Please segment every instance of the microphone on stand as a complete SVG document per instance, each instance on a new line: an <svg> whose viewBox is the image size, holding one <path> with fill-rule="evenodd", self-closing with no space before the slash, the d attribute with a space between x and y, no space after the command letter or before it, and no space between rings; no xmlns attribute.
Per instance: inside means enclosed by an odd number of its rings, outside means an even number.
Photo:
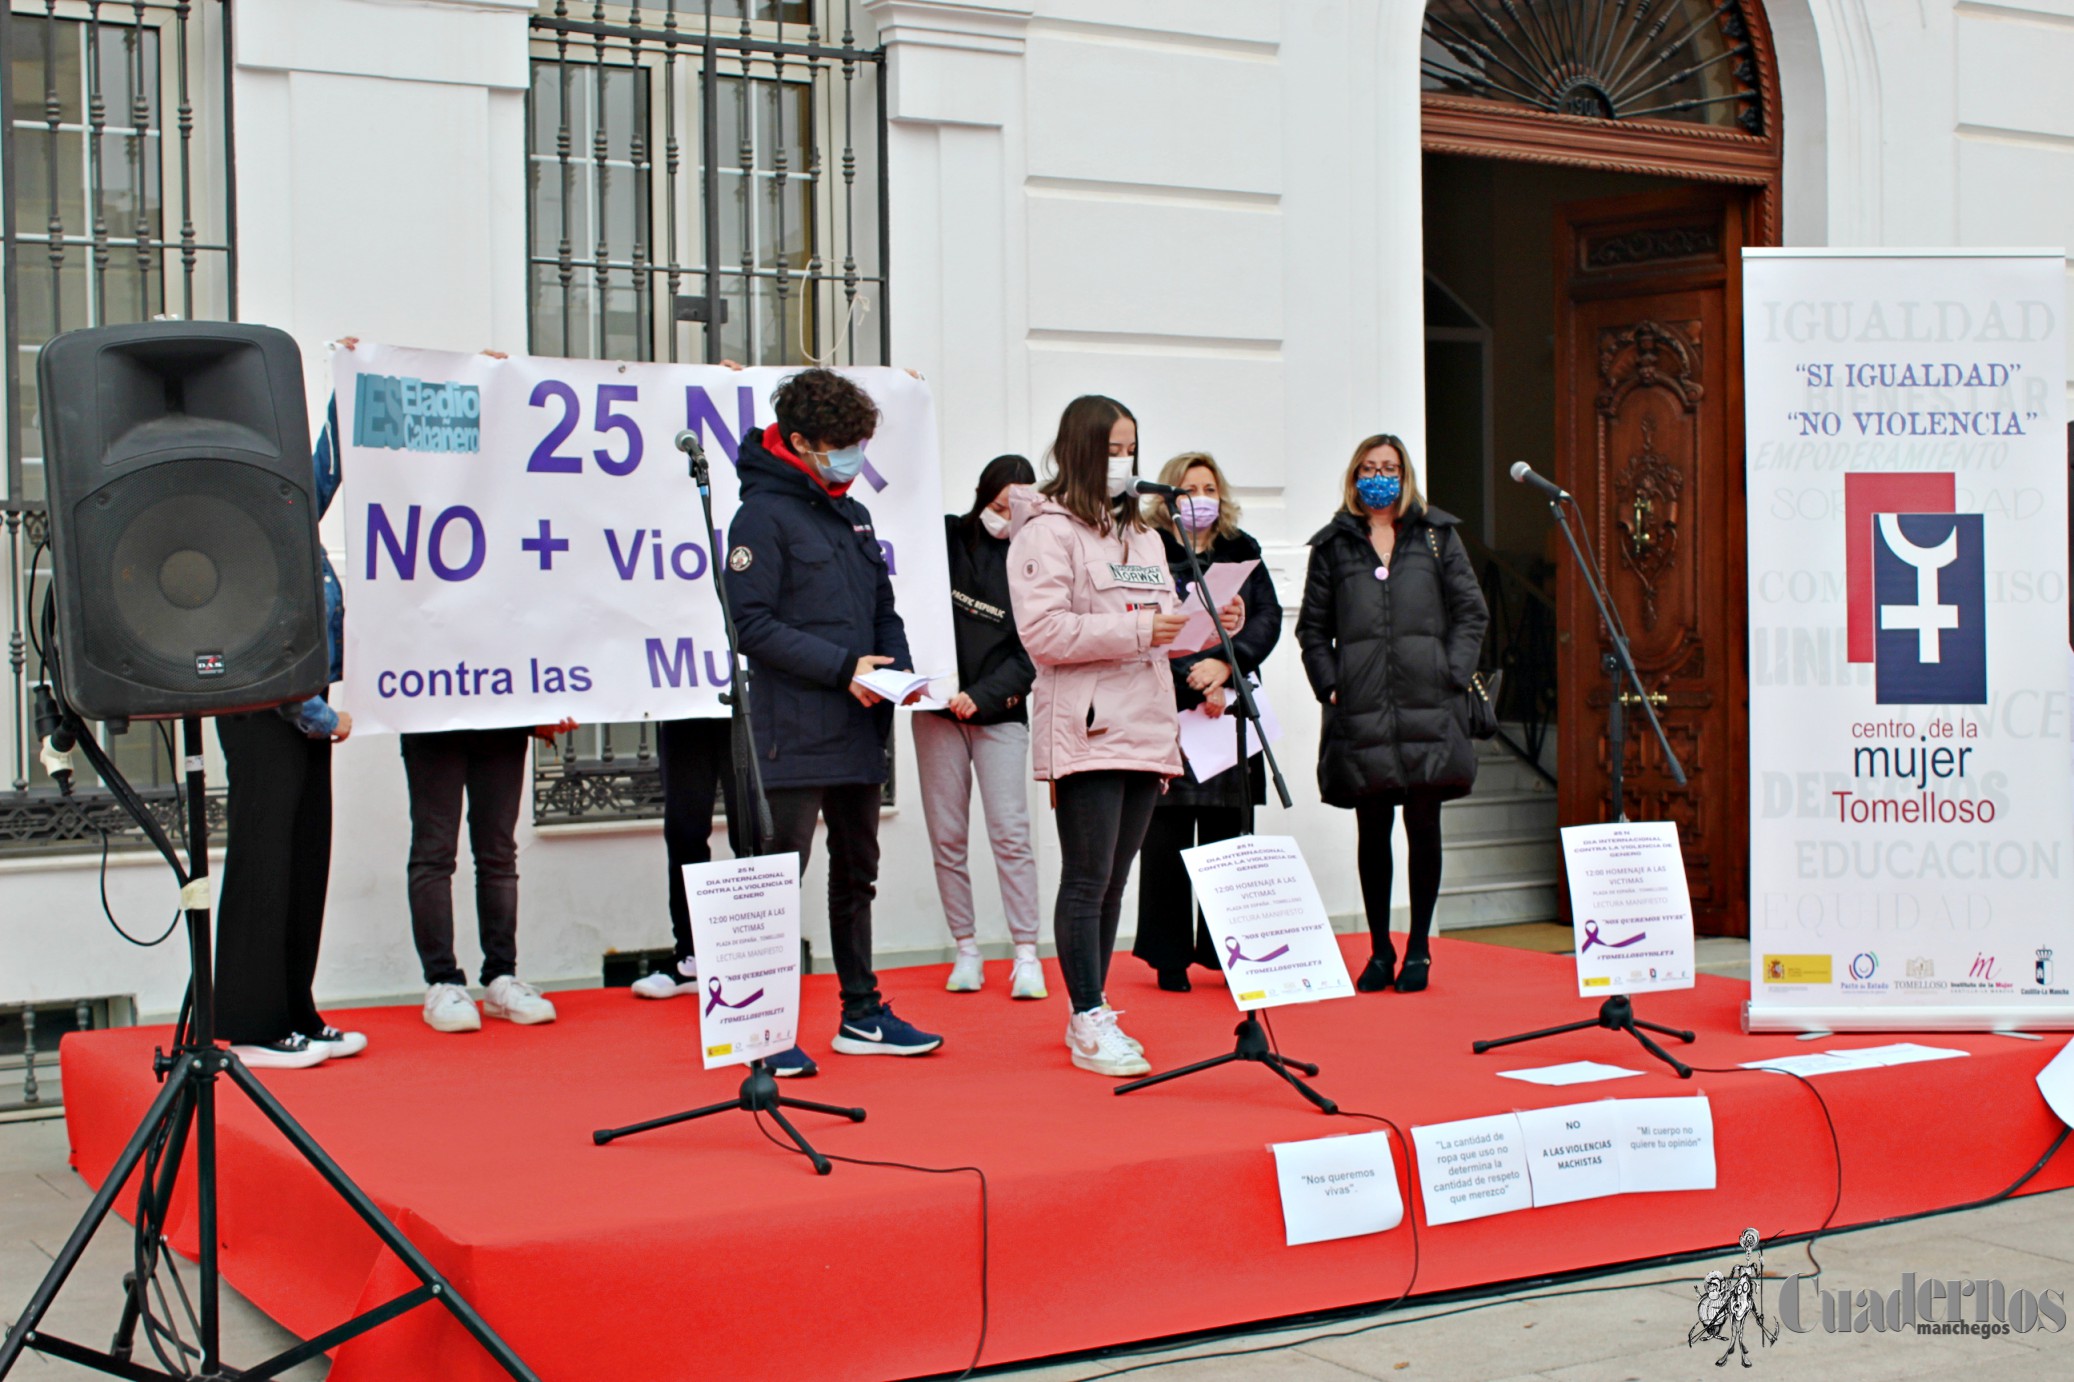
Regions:
<svg viewBox="0 0 2074 1382"><path fill-rule="evenodd" d="M1571 501L1573 496L1552 481L1532 470L1524 460L1514 463L1510 470L1511 477L1515 482L1526 484L1539 490L1555 502Z"/></svg>
<svg viewBox="0 0 2074 1382"><path fill-rule="evenodd" d="M684 429L677 433L674 440L675 447L685 453L689 462L691 476L703 490L708 483L706 454L696 431L691 429Z"/></svg>
<svg viewBox="0 0 2074 1382"><path fill-rule="evenodd" d="M1180 488L1140 477L1134 477L1130 483L1129 492L1141 495L1152 495L1167 498L1179 497L1183 492Z"/></svg>

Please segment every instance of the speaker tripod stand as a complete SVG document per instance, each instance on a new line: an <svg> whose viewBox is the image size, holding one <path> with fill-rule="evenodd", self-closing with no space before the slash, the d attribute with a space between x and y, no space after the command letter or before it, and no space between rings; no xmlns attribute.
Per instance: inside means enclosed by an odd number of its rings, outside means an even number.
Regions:
<svg viewBox="0 0 2074 1382"><path fill-rule="evenodd" d="M184 719L188 860L183 867L170 841L88 732L79 729L78 742L99 774L173 865L181 883L192 968L191 1017L180 1026L172 1053L158 1052L153 1066L164 1085L103 1181L99 1190L0 1347L0 1379L27 1349L116 1377L207 1382L274 1377L416 1308L435 1303L447 1309L511 1378L532 1382L537 1377L236 1056L216 1045L205 799L200 720ZM220 1303L217 1102L219 1080L241 1090L293 1148L417 1279L418 1286L248 1369L229 1368L220 1360ZM194 1310L197 1341L170 1340L180 1357L170 1361L149 1307L153 1273L128 1277L122 1317L110 1346L99 1350L42 1331L43 1319L134 1173L145 1166L138 1207L139 1233L154 1233L141 1247L140 1261L154 1265L166 1246L154 1228L163 1221L189 1141L194 1145L200 1280ZM134 1361L140 1322L163 1371Z"/></svg>

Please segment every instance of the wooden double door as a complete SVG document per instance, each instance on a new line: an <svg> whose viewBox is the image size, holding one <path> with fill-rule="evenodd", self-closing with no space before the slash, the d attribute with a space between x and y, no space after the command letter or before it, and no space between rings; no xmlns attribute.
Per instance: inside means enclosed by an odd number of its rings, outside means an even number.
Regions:
<svg viewBox="0 0 2074 1382"><path fill-rule="evenodd" d="M1754 198L1724 186L1565 204L1556 218L1556 480L1573 494L1605 582L1627 630L1635 662L1688 781L1677 785L1639 706L1628 706L1624 804L1630 820L1674 820L1680 828L1696 919L1703 934L1747 935L1748 760L1740 264ZM1606 630L1567 553L1558 553L1559 810L1565 825L1611 819Z"/></svg>

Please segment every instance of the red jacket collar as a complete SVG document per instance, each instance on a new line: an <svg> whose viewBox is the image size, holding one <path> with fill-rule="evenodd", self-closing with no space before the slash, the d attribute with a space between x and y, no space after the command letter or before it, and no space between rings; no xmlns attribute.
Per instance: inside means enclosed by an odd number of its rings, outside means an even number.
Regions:
<svg viewBox="0 0 2074 1382"><path fill-rule="evenodd" d="M780 426L774 422L768 426L763 434L762 443L767 452L802 472L824 491L834 497L844 497L854 480L837 485L830 485L813 466L794 453L782 435Z"/></svg>

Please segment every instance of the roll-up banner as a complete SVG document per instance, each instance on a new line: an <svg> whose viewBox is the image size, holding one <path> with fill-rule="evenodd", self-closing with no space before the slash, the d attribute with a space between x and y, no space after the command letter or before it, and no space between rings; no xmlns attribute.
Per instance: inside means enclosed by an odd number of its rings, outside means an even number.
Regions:
<svg viewBox="0 0 2074 1382"><path fill-rule="evenodd" d="M2070 772L2066 259L2054 251L1745 250L1743 263L1750 650L1752 1030L1940 1030L2074 1027L2074 772Z"/></svg>

